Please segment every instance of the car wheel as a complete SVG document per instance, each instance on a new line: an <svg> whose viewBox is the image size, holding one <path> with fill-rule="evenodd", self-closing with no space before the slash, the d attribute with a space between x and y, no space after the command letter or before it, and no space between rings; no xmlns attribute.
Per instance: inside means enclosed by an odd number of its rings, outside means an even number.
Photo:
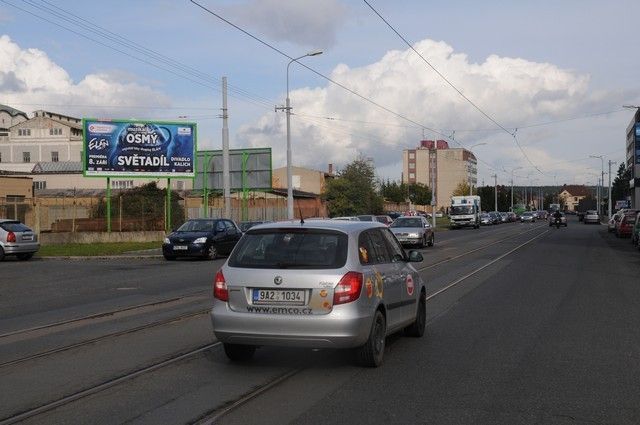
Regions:
<svg viewBox="0 0 640 425"><path fill-rule="evenodd" d="M206 258L210 260L214 260L217 259L219 254L217 247L213 243L208 249L206 253Z"/></svg>
<svg viewBox="0 0 640 425"><path fill-rule="evenodd" d="M33 257L34 253L27 253L23 254L18 254L17 257L19 260L24 261L28 260Z"/></svg>
<svg viewBox="0 0 640 425"><path fill-rule="evenodd" d="M423 247L427 246L427 239L426 234L424 234L420 244L419 248L425 248Z"/></svg>
<svg viewBox="0 0 640 425"><path fill-rule="evenodd" d="M405 335L413 337L421 337L424 335L426 323L426 293L422 290L418 303L418 308L416 314L415 321L411 325L407 326L404 330Z"/></svg>
<svg viewBox="0 0 640 425"><path fill-rule="evenodd" d="M248 345L234 344L224 343L224 349L225 353L230 360L239 362L246 361L250 360L253 356L255 352L256 347L252 345Z"/></svg>
<svg viewBox="0 0 640 425"><path fill-rule="evenodd" d="M168 255L165 254L164 256L165 260L170 261L172 261L176 259L176 256Z"/></svg>
<svg viewBox="0 0 640 425"><path fill-rule="evenodd" d="M4 258L5 257L3 248L1 246L0 249L0 260L1 262Z"/></svg>
<svg viewBox="0 0 640 425"><path fill-rule="evenodd" d="M365 344L357 349L356 353L358 361L362 366L369 367L377 367L382 364L385 346L386 330L386 321L384 316L380 310L377 310L374 316L372 325L369 336Z"/></svg>
<svg viewBox="0 0 640 425"><path fill-rule="evenodd" d="M429 246L431 247L434 246L435 242L435 238L433 234L432 234L429 240L428 245Z"/></svg>

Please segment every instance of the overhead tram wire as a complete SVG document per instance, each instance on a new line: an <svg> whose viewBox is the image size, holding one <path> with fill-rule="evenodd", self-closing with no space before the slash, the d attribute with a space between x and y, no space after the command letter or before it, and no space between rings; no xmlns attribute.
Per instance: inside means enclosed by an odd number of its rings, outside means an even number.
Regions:
<svg viewBox="0 0 640 425"><path fill-rule="evenodd" d="M464 148L466 147L457 140L451 138L446 134L424 125L389 108L361 94L339 82L310 67L302 62L296 61L297 64L305 69L337 86L357 97L399 118L440 136ZM289 60L295 60L293 57L276 47L263 40L237 25L215 12L211 10L194 0L188 0L193 4L215 17L263 45L276 52ZM500 172L488 163L484 163L493 171Z"/></svg>
<svg viewBox="0 0 640 425"><path fill-rule="evenodd" d="M179 63L157 52L139 45L121 36L114 35L126 42L123 42L85 25L76 19L72 19L41 5L36 4L28 0L23 1L38 10L53 15L74 25L82 27L89 32L104 38L117 45L125 47L147 56L151 59L166 64L173 70L130 53L59 23L5 0L0 1L12 7L88 40L138 61L162 70L176 76L221 93L221 87L212 83L222 80L213 78L199 71ZM228 89L236 94L229 95L244 101L270 109L273 103L262 100L260 96L235 87ZM100 28L97 24L84 20ZM58 8L73 16L77 16L70 13ZM102 29L108 33L110 31Z"/></svg>
<svg viewBox="0 0 640 425"><path fill-rule="evenodd" d="M383 17L367 0L362 0L399 38L413 51L439 76L450 86L464 99L483 115L501 129L512 137L521 152L530 164L543 175L545 174L532 162L520 144L516 135L517 127L514 132L511 132L487 113L470 99L450 81L420 53Z"/></svg>

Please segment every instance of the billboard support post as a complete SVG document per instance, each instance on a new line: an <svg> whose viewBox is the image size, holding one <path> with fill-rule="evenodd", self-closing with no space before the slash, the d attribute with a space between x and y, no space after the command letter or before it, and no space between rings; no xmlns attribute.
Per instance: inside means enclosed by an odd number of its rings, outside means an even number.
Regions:
<svg viewBox="0 0 640 425"><path fill-rule="evenodd" d="M167 177L166 199L167 206L166 210L166 214L167 218L165 222L165 231L169 232L171 228L172 224L171 213L171 179Z"/></svg>
<svg viewBox="0 0 640 425"><path fill-rule="evenodd" d="M250 154L243 150L242 155L242 220L247 222L248 218L248 204L247 206L248 191L246 183L246 168L247 162Z"/></svg>
<svg viewBox="0 0 640 425"><path fill-rule="evenodd" d="M207 184L208 176L209 160L208 153L205 152L205 157L203 173L203 217L208 217L209 208L208 199L208 191Z"/></svg>
<svg viewBox="0 0 640 425"><path fill-rule="evenodd" d="M110 233L111 231L111 188L110 179L111 178L107 177L106 200L106 208L107 228L107 232Z"/></svg>

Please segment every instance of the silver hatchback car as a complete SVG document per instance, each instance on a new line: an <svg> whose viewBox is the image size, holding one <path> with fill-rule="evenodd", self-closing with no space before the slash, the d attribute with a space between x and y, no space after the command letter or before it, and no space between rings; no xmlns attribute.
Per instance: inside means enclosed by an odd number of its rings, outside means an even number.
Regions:
<svg viewBox="0 0 640 425"><path fill-rule="evenodd" d="M223 343L226 354L231 360L249 360L257 347L264 345L321 348L355 348L359 362L365 366L376 367L382 363L386 336L401 329L411 336L423 336L426 320L426 285L410 262L422 262L423 256L417 251L406 253L388 228L379 222L321 221L274 223L254 227L243 236L224 265L216 274L214 285L214 302L211 315L215 336Z"/></svg>
<svg viewBox="0 0 640 425"><path fill-rule="evenodd" d="M21 260L29 260L39 249L40 245L37 239L37 235L28 227L19 221L10 219L0 219L0 262L6 255L14 255Z"/></svg>

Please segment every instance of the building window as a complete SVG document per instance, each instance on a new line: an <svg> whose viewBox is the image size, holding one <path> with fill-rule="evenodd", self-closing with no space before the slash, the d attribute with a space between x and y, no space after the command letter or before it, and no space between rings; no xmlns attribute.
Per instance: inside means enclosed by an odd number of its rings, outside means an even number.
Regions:
<svg viewBox="0 0 640 425"><path fill-rule="evenodd" d="M23 163L29 163L31 162L30 157L30 152L23 152Z"/></svg>
<svg viewBox="0 0 640 425"><path fill-rule="evenodd" d="M112 181L112 188L117 189L129 189L133 187L133 180L114 180L116 181Z"/></svg>
<svg viewBox="0 0 640 425"><path fill-rule="evenodd" d="M35 181L34 183L33 181L34 189L37 190L41 190L46 189L46 181Z"/></svg>
<svg viewBox="0 0 640 425"><path fill-rule="evenodd" d="M6 202L9 203L23 203L25 200L25 196L21 195L7 195L6 198Z"/></svg>
<svg viewBox="0 0 640 425"><path fill-rule="evenodd" d="M415 159L415 152L410 152L409 155L409 159Z"/></svg>
<svg viewBox="0 0 640 425"><path fill-rule="evenodd" d="M18 136L30 136L31 134L31 130L29 129L18 129Z"/></svg>
<svg viewBox="0 0 640 425"><path fill-rule="evenodd" d="M415 179L415 173L409 173L409 178L411 179Z"/></svg>
<svg viewBox="0 0 640 425"><path fill-rule="evenodd" d="M53 128L49 130L50 135L62 135L62 129L60 128Z"/></svg>
<svg viewBox="0 0 640 425"><path fill-rule="evenodd" d="M415 169L415 163L410 163L408 164L409 168L410 169Z"/></svg>
<svg viewBox="0 0 640 425"><path fill-rule="evenodd" d="M52 151L51 154L51 161L54 162L58 162L59 160L59 156L57 151Z"/></svg>

